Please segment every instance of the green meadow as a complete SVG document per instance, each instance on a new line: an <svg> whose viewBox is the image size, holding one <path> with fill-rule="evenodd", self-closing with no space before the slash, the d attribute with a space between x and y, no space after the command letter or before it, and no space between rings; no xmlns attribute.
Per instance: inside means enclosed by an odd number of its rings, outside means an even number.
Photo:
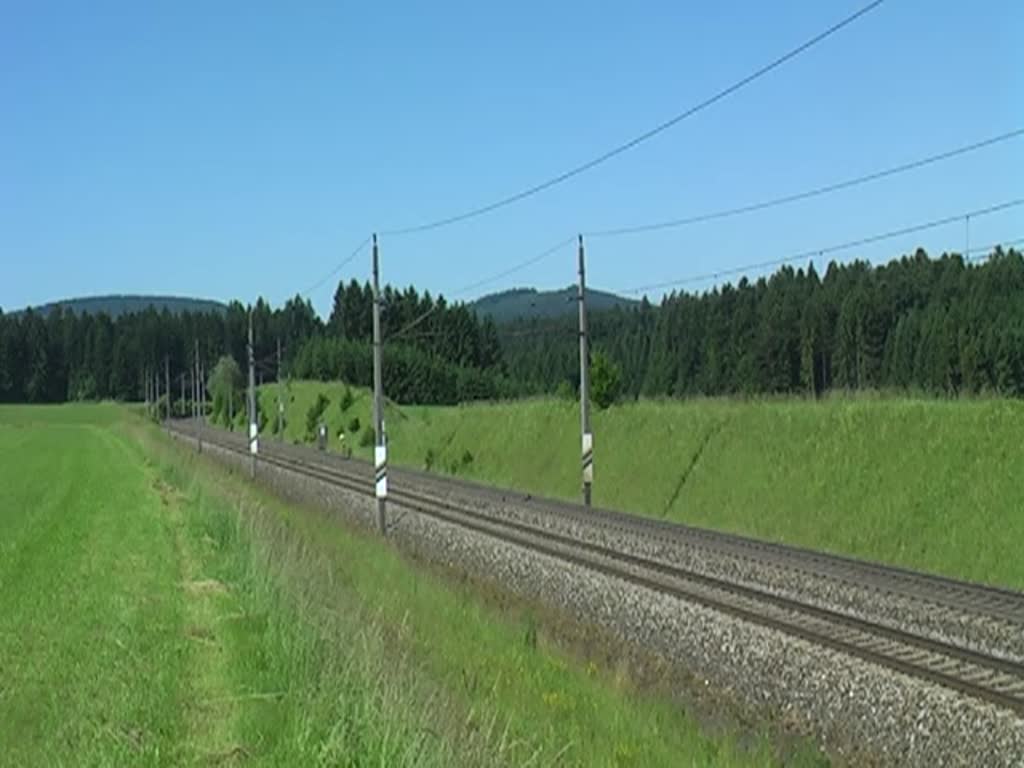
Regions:
<svg viewBox="0 0 1024 768"><path fill-rule="evenodd" d="M1019 557L1019 543L1024 540L1024 486L1018 474L1024 433L1024 402L997 399L953 401L859 396L810 402L797 400L735 400L641 401L616 405L593 414L595 441L594 504L660 518L740 533L1024 590L1024 558ZM560 498L579 499L579 415L576 403L552 398L518 402L438 407L387 405L386 423L391 461ZM353 388L354 403L341 412L343 385L298 381L287 386L285 440L304 441L307 411L322 391L331 401L324 414L332 432L331 449L339 449L338 433L357 417L362 427L370 423L370 394ZM262 406L271 417L276 413L278 385L267 385L260 392ZM360 446L359 436L349 433L344 442L367 459L372 449ZM272 417L267 427L268 440L275 422Z"/></svg>
<svg viewBox="0 0 1024 768"><path fill-rule="evenodd" d="M698 720L657 684L639 685L622 665L563 643L549 616L488 596L408 561L383 541L347 530L315 510L286 504L178 444L122 407L0 407L0 765L278 765L413 766L484 765L677 766L817 765L823 757L804 742L770 736L760 727L740 727L725 714Z"/></svg>

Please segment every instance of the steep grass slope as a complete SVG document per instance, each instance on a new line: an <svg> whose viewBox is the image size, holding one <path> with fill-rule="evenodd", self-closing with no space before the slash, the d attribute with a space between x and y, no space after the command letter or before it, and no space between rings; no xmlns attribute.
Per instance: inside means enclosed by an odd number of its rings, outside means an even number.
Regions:
<svg viewBox="0 0 1024 768"><path fill-rule="evenodd" d="M833 399L821 402L708 400L628 403L595 413L595 505L740 533L1024 589L1024 558L1019 557L1019 545L1024 539L1024 485L1017 472L1024 429L1024 404L1007 400L944 401L901 399ZM445 472L546 495L576 500L579 493L579 417L576 403L543 398L524 402L440 407L388 406L386 420L392 462ZM336 450L338 432L357 416L362 427L370 423L370 394L353 388L355 403L343 414L339 407L343 385L293 381L287 394L287 440L303 440L306 413L321 391L332 400L325 414ZM274 414L277 390L272 384L261 392L263 407ZM359 447L357 434L345 437L357 455L369 458L371 449Z"/></svg>

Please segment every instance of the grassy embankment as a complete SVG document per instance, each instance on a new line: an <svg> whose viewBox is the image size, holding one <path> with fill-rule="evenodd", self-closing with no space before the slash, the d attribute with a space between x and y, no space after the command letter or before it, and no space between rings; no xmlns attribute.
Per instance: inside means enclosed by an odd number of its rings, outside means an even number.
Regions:
<svg viewBox="0 0 1024 768"><path fill-rule="evenodd" d="M594 501L598 505L1017 588L1024 589L1024 560L1017 551L1024 538L1024 485L1019 479L1020 447L1024 438L1024 403L1002 400L946 401L885 398L830 399L821 402L708 400L628 403L594 413L595 471ZM578 499L579 467L578 408L571 402L543 399L516 403L478 404L454 407L388 406L386 419L392 461L421 468L430 461L434 470L566 499ZM326 412L337 449L337 431L356 416L364 426L370 420L370 397L355 388L356 401L347 414L338 409L342 385L293 381L288 402L286 438L303 439L306 412L321 390L333 401ZM267 385L260 394L268 413L274 413L276 385ZM371 452L349 434L357 455L369 458Z"/></svg>
<svg viewBox="0 0 1024 768"><path fill-rule="evenodd" d="M767 741L728 732L709 737L669 703L636 693L613 673L569 658L549 645L528 614L495 615L467 590L415 569L381 541L348 532L316 511L283 504L216 466L208 464L112 406L0 409L0 745L0 765L226 764L465 765L759 765L773 760ZM790 756L800 765L818 759L805 747Z"/></svg>

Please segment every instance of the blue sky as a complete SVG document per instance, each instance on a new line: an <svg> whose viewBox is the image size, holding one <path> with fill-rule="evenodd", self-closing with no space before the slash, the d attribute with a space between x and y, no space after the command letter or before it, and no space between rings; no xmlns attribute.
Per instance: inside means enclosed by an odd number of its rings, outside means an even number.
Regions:
<svg viewBox="0 0 1024 768"><path fill-rule="evenodd" d="M0 305L8 310L64 297L105 293L157 293L281 301L321 279L372 231L409 225L488 203L589 159L696 103L855 10L864 2L796 2L476 3L34 2L0 3ZM740 205L884 168L1024 126L1024 92L1018 58L1024 7L1018 0L967 3L890 0L818 47L713 107L577 179L493 214L426 234L381 239L383 280L451 294L580 231L634 224ZM776 258L1024 196L1024 138L893 179L753 215L632 237L588 240L588 278L595 287L620 290ZM964 247L964 225L960 223L841 254L882 261L920 245L939 251ZM575 278L574 253L567 247L523 271L481 288L475 294L517 285L564 286ZM971 221L972 245L1024 237L1023 207ZM363 279L370 271L366 252L340 273ZM328 309L334 281L310 296L320 311Z"/></svg>

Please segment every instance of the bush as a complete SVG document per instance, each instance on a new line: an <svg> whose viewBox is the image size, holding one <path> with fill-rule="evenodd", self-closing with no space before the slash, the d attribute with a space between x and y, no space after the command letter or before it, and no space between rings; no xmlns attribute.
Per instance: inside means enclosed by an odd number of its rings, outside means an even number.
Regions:
<svg viewBox="0 0 1024 768"><path fill-rule="evenodd" d="M349 433L354 435L359 433L361 427L361 423L359 417L354 417L349 421L347 429Z"/></svg>
<svg viewBox="0 0 1024 768"><path fill-rule="evenodd" d="M219 358L208 378L207 386L212 397L212 418L215 423L221 423L233 428L232 421L228 414L233 405L236 412L245 412L245 396L244 377L236 361L231 357L226 355Z"/></svg>
<svg viewBox="0 0 1024 768"><path fill-rule="evenodd" d="M343 413L347 412L354 402L354 397L350 388L346 386L342 394L339 404L340 411Z"/></svg>
<svg viewBox="0 0 1024 768"><path fill-rule="evenodd" d="M594 404L600 409L607 408L618 399L621 393L622 385L621 369L608 357L600 352L596 352L590 364L591 386L591 398Z"/></svg>
<svg viewBox="0 0 1024 768"><path fill-rule="evenodd" d="M570 382L566 380L562 380L558 385L555 391L555 396L556 398L568 401L575 401L577 398L577 394L576 390Z"/></svg>
<svg viewBox="0 0 1024 768"><path fill-rule="evenodd" d="M331 402L323 393L319 393L316 402L311 406L307 412L306 425L307 438L311 439L315 437L316 433L317 427L323 414Z"/></svg>
<svg viewBox="0 0 1024 768"><path fill-rule="evenodd" d="M279 413L275 410L272 420L272 433L276 435L285 431L287 426L287 420L284 413Z"/></svg>
<svg viewBox="0 0 1024 768"><path fill-rule="evenodd" d="M367 447L375 445L376 439L375 431L373 427L369 425L367 425L360 435L359 443L360 447Z"/></svg>
<svg viewBox="0 0 1024 768"><path fill-rule="evenodd" d="M467 467L473 463L474 459L473 455L467 448L462 455L461 460L462 467Z"/></svg>

